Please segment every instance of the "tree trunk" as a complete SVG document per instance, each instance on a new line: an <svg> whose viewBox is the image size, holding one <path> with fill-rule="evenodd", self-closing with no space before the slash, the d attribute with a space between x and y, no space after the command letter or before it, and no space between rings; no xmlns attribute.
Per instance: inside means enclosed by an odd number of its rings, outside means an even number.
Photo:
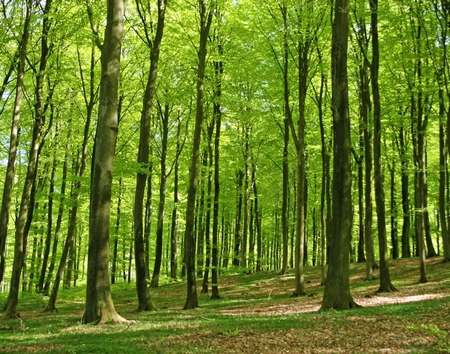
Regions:
<svg viewBox="0 0 450 354"><path fill-rule="evenodd" d="M197 225L197 228L194 232L194 236L196 233L197 249L196 253L197 265L197 276L201 278L204 268L204 264L205 235L205 227L204 223L205 207L205 188L206 180L205 176L207 168L208 158L208 153L206 149L203 152L202 161L202 165L200 175L200 194L198 197L197 204L196 206L197 210L195 214L196 218L195 225Z"/></svg>
<svg viewBox="0 0 450 354"><path fill-rule="evenodd" d="M119 179L119 187L117 205L117 213L115 225L115 234L113 248L113 254L111 276L111 284L115 284L117 272L117 265L118 245L120 229L121 212L122 192L122 182L123 180L121 176Z"/></svg>
<svg viewBox="0 0 450 354"><path fill-rule="evenodd" d="M235 230L234 245L233 266L240 266L239 258L239 254L241 245L241 226L242 204L242 191L243 177L243 173L240 169L236 174L237 182L236 186L237 194L237 204L236 213Z"/></svg>
<svg viewBox="0 0 450 354"><path fill-rule="evenodd" d="M60 192L61 196L56 224L54 233L54 237L52 249L52 253L50 261L50 264L45 283L43 290L44 295L48 296L50 285L53 275L58 249L59 235L61 227L64 210L66 185L68 165L68 145L66 144L65 154L63 163L62 180ZM68 134L70 137L70 129Z"/></svg>
<svg viewBox="0 0 450 354"><path fill-rule="evenodd" d="M409 192L408 159L406 155L406 151L405 132L402 126L399 133L399 147L401 163L401 185L402 203L403 221L401 241L402 245L402 249L401 254L402 258L407 258L411 257L410 240L410 213L409 209L410 207L409 196Z"/></svg>
<svg viewBox="0 0 450 354"><path fill-rule="evenodd" d="M439 217L441 229L441 234L443 250L444 262L450 261L450 245L448 233L447 213L446 204L446 186L447 180L446 176L447 164L447 154L445 140L445 126L446 122L445 111L444 92L442 88L439 89L439 115L440 119L439 130L439 160L440 164L439 181Z"/></svg>
<svg viewBox="0 0 450 354"><path fill-rule="evenodd" d="M333 26L332 47L332 103L334 135L333 185L332 216L330 239L330 253L328 270L321 310L339 309L340 310L352 308L357 306L352 297L349 284L349 256L352 227L351 169L350 134L350 121L348 111L347 49L348 45L349 11L349 0L336 0Z"/></svg>
<svg viewBox="0 0 450 354"><path fill-rule="evenodd" d="M171 263L171 278L176 280L178 272L178 211L178 206L179 200L178 196L179 174L179 156L181 152L182 148L181 143L181 120L178 116L177 130L177 134L176 155L174 166L174 179L173 200L174 204L172 212L171 225Z"/></svg>
<svg viewBox="0 0 450 354"><path fill-rule="evenodd" d="M208 284L209 274L211 263L211 242L210 231L211 217L212 195L212 184L213 162L213 153L212 138L215 124L214 119L208 128L208 163L207 170L208 168L207 177L206 206L205 223L205 235L206 257L206 261L204 269L204 275L202 285L202 293L208 293Z"/></svg>
<svg viewBox="0 0 450 354"><path fill-rule="evenodd" d="M262 234L261 225L262 221L261 214L259 207L259 199L257 187L256 176L254 176L253 181L254 205L255 203L255 215L256 233L257 253L256 270L257 272L262 271L263 264L262 263L263 254L262 239ZM253 170L256 174L256 168L258 167L254 166Z"/></svg>
<svg viewBox="0 0 450 354"><path fill-rule="evenodd" d="M73 206L69 212L69 223L66 238L51 293L45 311L55 311L56 300L63 274L69 252L72 245L74 236L78 211L78 206L82 184L81 180L85 173L86 169L89 139L90 135L90 127L93 111L96 101L95 78L94 80L95 69L95 48L92 44L91 51L89 91L89 97L84 97L87 103L86 108L86 120L84 128L83 142L81 148L80 168L76 171L78 180L72 184L70 198L73 202ZM64 193L66 187L67 165L67 154L66 152L63 169L63 180L62 193ZM53 270L52 266L49 271L49 275L43 292L48 293ZM61 203L58 217L57 226L55 233L60 231L58 225L61 225L62 214L64 205ZM56 261L57 245L57 240L55 238L52 258L53 268ZM72 133L69 128L68 135L68 139ZM79 56L79 63L81 66L81 60ZM83 80L82 85L86 84Z"/></svg>
<svg viewBox="0 0 450 354"><path fill-rule="evenodd" d="M223 62L221 60L213 62L216 80L214 105L213 109L215 125L214 150L214 188L213 211L212 242L212 258L211 283L212 290L211 299L220 299L218 282L219 264L220 264L218 255L219 249L219 211L220 189L220 141L222 108L221 104L222 92L222 88ZM219 34L218 53L220 57L223 55L223 48L220 42L220 32Z"/></svg>
<svg viewBox="0 0 450 354"><path fill-rule="evenodd" d="M82 319L82 323L104 323L107 321L122 322L126 320L116 312L111 295L109 269L109 240L111 192L116 141L118 130L118 93L120 61L125 5L124 0L108 0L107 21L101 61L102 67L99 114L92 160L89 231L88 267L85 312Z"/></svg>
<svg viewBox="0 0 450 354"><path fill-rule="evenodd" d="M145 225L143 225L143 205L146 182L149 178L148 189L149 196L151 193L151 170L147 178L147 172L142 171L138 171L136 179L136 190L135 194L133 218L134 222L134 240L136 275L136 287L138 298L138 311L143 311L154 310L155 308L150 296L147 285L149 255L150 211L150 198L148 195L146 206L146 216ZM137 159L139 164L146 170L149 166L149 144L151 121L151 113L156 85L160 49L165 21L165 16L167 0L158 0L158 18L155 36L152 42L150 39L149 26L145 20L145 16L141 12L146 10L144 5L137 4L142 24L146 35L147 43L150 49L150 69L143 101L143 105L140 123L140 133L138 155ZM165 180L162 188L164 192L163 201L165 196ZM158 284L158 279L154 274L153 278ZM162 222L160 232L162 242ZM164 200L161 206L164 211ZM160 163L165 166L165 161ZM165 178L165 169L163 172Z"/></svg>
<svg viewBox="0 0 450 354"><path fill-rule="evenodd" d="M19 53L17 68L17 75L15 91L15 97L10 136L8 156L5 179L3 189L1 210L0 217L0 284L3 280L5 271L6 251L6 245L9 220L9 215L15 170L14 166L16 157L18 143L19 125L20 114L23 92L23 83L25 71L25 66L29 34L29 30L33 5L33 1L30 0L26 2L26 11L23 28L22 37L19 44L18 54ZM3 86L0 97L1 98L3 94Z"/></svg>
<svg viewBox="0 0 450 354"><path fill-rule="evenodd" d="M170 109L169 104L165 104L164 111L159 104L159 115L161 119L162 126L161 143L160 176L159 201L156 238L155 259L152 278L150 286L152 288L157 288L159 284L159 279L161 268L163 248L163 239L164 217L165 211L166 189L167 180L166 163L167 157L168 137L169 123Z"/></svg>
<svg viewBox="0 0 450 354"><path fill-rule="evenodd" d="M287 14L287 5L284 1L280 9L282 13L284 30L283 33L283 86L284 108L284 127L283 134L284 138L283 159L283 174L282 209L282 227L283 249L283 260L280 274L286 274L288 267L288 256L289 228L289 206L288 202L289 196L289 141L290 133L289 129L291 117L290 99L289 80L289 50Z"/></svg>
<svg viewBox="0 0 450 354"><path fill-rule="evenodd" d="M249 205L249 178L250 180L249 171L249 161L250 137L251 127L250 123L245 123L244 130L244 136L245 140L244 147L244 196L243 211L244 215L243 222L243 229L241 247L241 260L240 264L242 268L246 271L247 265L247 259L248 237L248 227Z"/></svg>
<svg viewBox="0 0 450 354"><path fill-rule="evenodd" d="M395 160L390 169L390 200L391 218L390 216L391 222L391 235L392 259L399 259L398 235L397 220L397 205L395 196L396 192L395 185Z"/></svg>
<svg viewBox="0 0 450 354"><path fill-rule="evenodd" d="M417 48L415 53L418 57L415 68L418 82L417 95L417 110L415 109L416 104L413 87L410 87L411 91L411 120L414 152L414 160L416 168L415 177L415 230L417 255L419 256L420 282L423 283L427 282L425 259L426 253L424 241L426 232L425 215L425 184L426 186L425 177L426 156L425 147L425 134L428 121L426 115L424 118L424 104L422 82L422 65L421 50L422 40L421 36L422 30L422 23L419 21L415 36Z"/></svg>
<svg viewBox="0 0 450 354"><path fill-rule="evenodd" d="M197 91L196 112L195 126L193 138L193 143L189 183L186 217L185 242L185 247L187 282L187 297L184 309L192 309L198 307L198 301L196 285L195 260L195 244L194 231L195 209L196 191L197 191L200 157L201 128L202 128L204 106L203 104L204 88L203 84L205 73L208 38L213 16L213 8L208 8L203 0L199 0L200 30L200 43L198 51Z"/></svg>
<svg viewBox="0 0 450 354"><path fill-rule="evenodd" d="M25 257L27 246L27 221L31 222L32 215L29 215L34 199L33 193L35 184L38 163L39 153L42 146L41 141L42 130L45 120L44 90L44 84L46 77L46 72L47 62L49 54L48 35L51 25L51 20L50 16L44 16L42 27L41 44L41 54L38 71L36 71L36 80L35 95L36 99L32 138L29 155L27 170L22 195L19 212L16 224L15 243L13 267L10 291L5 308L7 317L18 317L18 298L20 277ZM44 14L50 15L52 0L47 0L45 4ZM27 4L27 14L31 9L32 4Z"/></svg>
<svg viewBox="0 0 450 354"><path fill-rule="evenodd" d="M44 288L44 284L50 252L52 238L53 216L53 199L55 187L55 178L57 166L57 162L56 153L57 149L55 146L54 152L52 168L50 180L49 192L48 199L48 208L46 237L43 255L42 260L42 265L38 282L36 288L38 292L42 292ZM57 137L57 133L54 135Z"/></svg>
<svg viewBox="0 0 450 354"><path fill-rule="evenodd" d="M379 255L380 259L380 286L377 292L383 292L396 291L396 288L391 284L388 261L389 259L388 251L386 229L386 222L385 199L383 180L383 175L381 159L381 136L382 132L381 123L381 107L378 78L379 74L379 59L378 24L378 0L370 0L371 16L372 42L372 52L371 77L373 101L374 111L373 115L374 123L374 170L375 192L376 210L378 221Z"/></svg>

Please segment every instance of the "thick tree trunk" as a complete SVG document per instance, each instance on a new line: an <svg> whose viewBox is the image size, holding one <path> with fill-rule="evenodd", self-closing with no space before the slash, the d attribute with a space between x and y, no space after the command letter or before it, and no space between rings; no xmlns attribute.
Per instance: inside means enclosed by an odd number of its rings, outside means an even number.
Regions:
<svg viewBox="0 0 450 354"><path fill-rule="evenodd" d="M352 297L349 284L349 256L352 227L351 166L350 121L348 111L347 49L348 45L349 11L349 0L336 0L333 27L332 50L332 97L334 140L333 183L332 220L330 242L330 253L328 270L321 310L339 309L339 310L352 308L357 306Z"/></svg>
<svg viewBox="0 0 450 354"><path fill-rule="evenodd" d="M101 61L102 67L102 75L100 91L100 101L99 114L92 161L89 232L88 268L85 311L82 320L83 324L92 323L104 323L108 321L121 322L126 321L116 311L112 299L110 287L109 264L110 240L109 236L111 193L116 142L118 130L118 99L119 73L125 4L124 0L108 0L107 21Z"/></svg>

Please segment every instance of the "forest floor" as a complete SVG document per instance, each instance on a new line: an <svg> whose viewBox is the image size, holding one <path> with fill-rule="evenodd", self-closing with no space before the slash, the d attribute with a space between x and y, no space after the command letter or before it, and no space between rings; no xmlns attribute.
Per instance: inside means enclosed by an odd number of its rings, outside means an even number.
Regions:
<svg viewBox="0 0 450 354"><path fill-rule="evenodd" d="M118 312L133 323L127 324L81 325L85 288L81 286L74 288L61 290L56 313L41 312L48 299L38 294L22 294L20 301L21 319L8 320L0 316L0 352L33 353L445 353L450 352L450 263L442 263L442 258L427 259L428 283L419 284L419 259L403 259L390 262L391 279L399 292L378 293L378 272L374 271L376 279L364 282L364 264L351 264L350 284L354 300L362 307L346 311L319 312L323 293L319 267L305 267L306 296L290 297L294 286L294 271L284 276L273 272L222 275L219 280L220 300L211 300L208 294L199 294L199 309L182 311L186 294L186 285L182 282L171 282L150 291L159 311L135 313L136 304L135 285L120 282L112 287L114 300ZM0 294L0 307L5 303L7 294Z"/></svg>

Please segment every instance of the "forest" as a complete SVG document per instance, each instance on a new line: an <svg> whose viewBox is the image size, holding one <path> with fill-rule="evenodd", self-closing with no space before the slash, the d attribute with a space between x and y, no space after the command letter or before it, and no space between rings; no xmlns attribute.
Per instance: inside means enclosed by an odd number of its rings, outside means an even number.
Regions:
<svg viewBox="0 0 450 354"><path fill-rule="evenodd" d="M379 282L378 293L399 291L390 276L390 261L411 257L417 266L416 282L428 283L427 260L437 257L450 262L449 224L450 64L447 52L450 26L450 1L442 0L338 0L277 0L265 2L254 0L38 0L0 0L0 188L2 195L0 222L0 283L7 303L0 305L10 319L20 317L20 293L41 294L47 312L56 312L59 290L86 288L82 323L125 322L114 306L110 287L117 283L133 284L137 311L156 310L151 292L164 284L182 282L186 287L185 310L198 308L198 293L209 294L211 299L220 299L221 276L236 273L248 275L268 271L293 275L290 296L306 295L305 268L317 268L324 291L321 310L358 308L349 285L349 264L364 263L364 280Z"/></svg>

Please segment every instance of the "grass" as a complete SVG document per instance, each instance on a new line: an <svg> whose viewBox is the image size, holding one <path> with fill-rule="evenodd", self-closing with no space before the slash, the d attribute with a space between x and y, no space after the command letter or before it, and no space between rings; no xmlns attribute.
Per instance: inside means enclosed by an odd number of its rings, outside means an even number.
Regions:
<svg viewBox="0 0 450 354"><path fill-rule="evenodd" d="M80 325L85 295L83 287L61 290L55 314L42 312L47 300L38 294L22 294L20 301L21 319L9 320L0 317L0 352L35 353L252 353L340 353L382 353L386 352L405 353L442 353L450 351L450 265L437 258L426 261L430 282L418 285L418 259L391 261L391 279L400 291L395 293L377 294L378 280L364 281L364 265L352 263L350 277L353 297L363 307L348 311L318 312L323 294L319 268L307 267L305 273L307 296L295 298L289 297L294 287L294 274L281 276L274 272L247 274L222 275L219 281L221 300L211 300L207 294L199 294L200 309L182 311L185 299L185 284L181 282L168 283L150 291L159 310L155 312L136 313L135 284L118 283L112 287L114 302L119 313L127 319L137 321L133 324ZM0 294L0 303L4 304L7 294Z"/></svg>

